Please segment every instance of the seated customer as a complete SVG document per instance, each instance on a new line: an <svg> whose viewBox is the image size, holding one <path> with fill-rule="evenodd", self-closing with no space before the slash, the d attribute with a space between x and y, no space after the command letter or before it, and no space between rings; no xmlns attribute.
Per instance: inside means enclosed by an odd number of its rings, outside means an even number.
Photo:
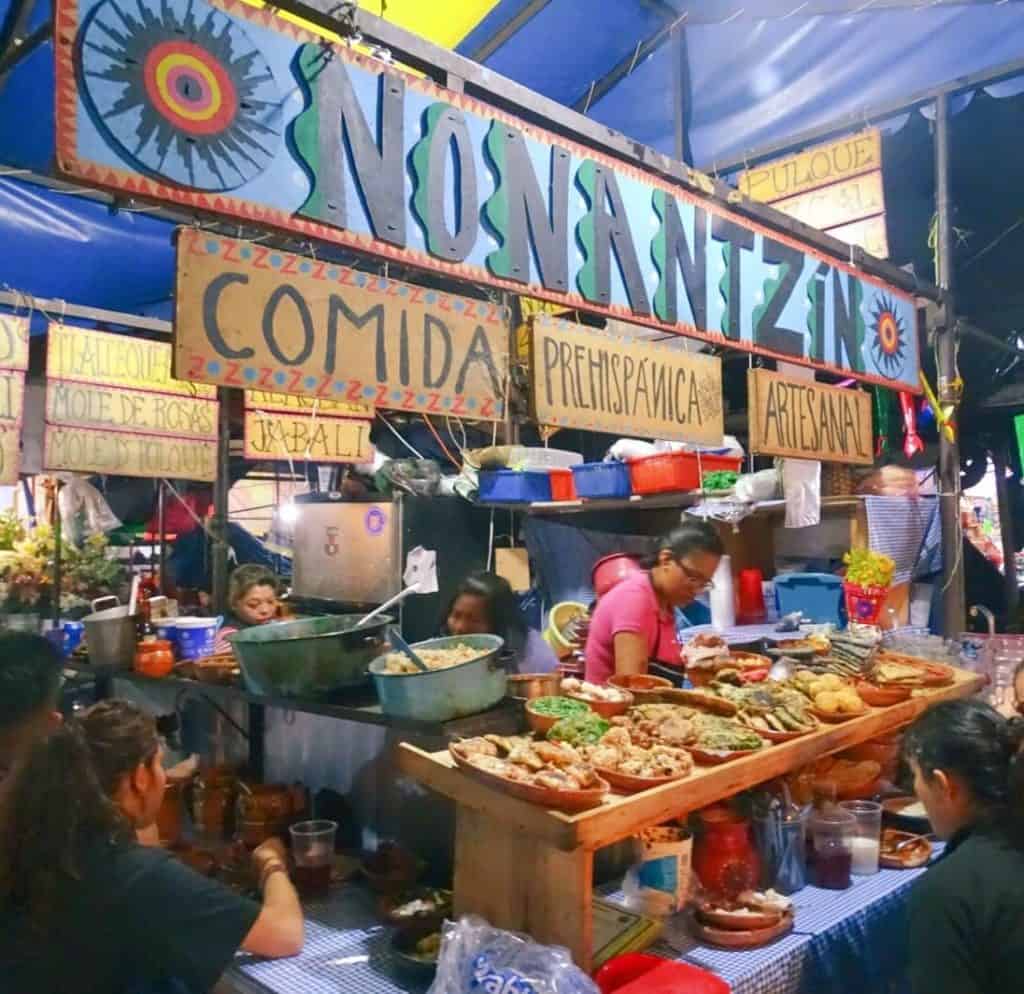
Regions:
<svg viewBox="0 0 1024 994"><path fill-rule="evenodd" d="M550 673L556 669L558 661L553 651L538 632L529 627L508 581L494 573L479 571L468 575L459 586L447 612L444 628L447 635L495 634L505 640L505 651L513 657L515 673Z"/></svg>
<svg viewBox="0 0 1024 994"><path fill-rule="evenodd" d="M123 994L169 988L200 994L213 986L239 949L271 958L296 955L303 946L303 912L287 874L283 846L273 839L252 854L263 896L262 906L196 873L164 851L138 845L134 833L155 821L166 785L154 720L132 704L116 700L101 702L35 745L15 772L0 811L0 962L4 963L0 989L35 994Z"/></svg>
<svg viewBox="0 0 1024 994"><path fill-rule="evenodd" d="M978 700L957 700L934 705L911 726L904 739L904 756L914 776L914 790L926 809L934 831L948 842L943 857L916 883L910 898L910 976L914 994L1008 994L1022 989L1020 970L1024 957L1024 758L1019 754L1024 737L1024 721L1004 719L990 706Z"/></svg>
<svg viewBox="0 0 1024 994"><path fill-rule="evenodd" d="M61 658L55 647L43 637L25 633L0 631L0 784L27 748L59 726L61 719L58 702L61 679Z"/></svg>

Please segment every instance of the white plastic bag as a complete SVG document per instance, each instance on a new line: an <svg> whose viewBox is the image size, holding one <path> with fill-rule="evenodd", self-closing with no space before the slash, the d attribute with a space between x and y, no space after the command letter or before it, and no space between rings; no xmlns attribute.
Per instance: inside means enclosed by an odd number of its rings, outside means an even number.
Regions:
<svg viewBox="0 0 1024 994"><path fill-rule="evenodd" d="M90 536L110 532L120 527L121 522L112 511L103 495L83 477L72 474L58 474L57 478L64 484L58 495L58 504L63 534L67 540L76 545L80 545Z"/></svg>
<svg viewBox="0 0 1024 994"><path fill-rule="evenodd" d="M594 982L574 964L566 948L542 946L526 937L491 927L485 920L472 916L465 916L455 923L445 922L436 976L428 994L600 994Z"/></svg>
<svg viewBox="0 0 1024 994"><path fill-rule="evenodd" d="M786 505L785 528L798 528L819 525L821 516L821 463L816 461L786 458L782 460L784 491Z"/></svg>

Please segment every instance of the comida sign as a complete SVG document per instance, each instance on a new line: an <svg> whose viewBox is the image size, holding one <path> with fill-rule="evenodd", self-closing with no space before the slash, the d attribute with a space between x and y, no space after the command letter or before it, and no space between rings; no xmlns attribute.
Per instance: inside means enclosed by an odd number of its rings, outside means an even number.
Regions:
<svg viewBox="0 0 1024 994"><path fill-rule="evenodd" d="M916 312L912 298L840 261L817 254L649 173L527 125L484 104L328 42L271 13L233 0L134 0L57 0L57 156L60 170L84 182L336 242L386 258L743 349L912 391L919 390Z"/></svg>

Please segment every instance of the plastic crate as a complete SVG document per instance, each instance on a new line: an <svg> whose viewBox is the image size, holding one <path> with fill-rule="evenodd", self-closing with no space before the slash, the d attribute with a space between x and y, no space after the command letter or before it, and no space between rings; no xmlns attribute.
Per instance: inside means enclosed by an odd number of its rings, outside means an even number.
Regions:
<svg viewBox="0 0 1024 994"><path fill-rule="evenodd" d="M479 472L479 501L486 503L526 503L551 500L551 481L548 471L525 471L500 470Z"/></svg>
<svg viewBox="0 0 1024 994"><path fill-rule="evenodd" d="M629 497L632 493L629 468L624 464L617 462L601 462L573 466L572 471L576 492L579 498L590 499L619 499Z"/></svg>
<svg viewBox="0 0 1024 994"><path fill-rule="evenodd" d="M549 470L552 501L572 501L577 499L577 495L574 482L573 475L570 469L553 469Z"/></svg>
<svg viewBox="0 0 1024 994"><path fill-rule="evenodd" d="M699 490L702 484L701 474L717 471L730 471L739 472L742 462L740 457L709 455L681 451L662 453L630 460L629 467L633 492L639 494L652 494L668 492Z"/></svg>
<svg viewBox="0 0 1024 994"><path fill-rule="evenodd" d="M774 583L777 608L780 617L800 610L808 621L818 624L830 623L840 628L843 623L843 581L835 575L824 573L793 573L776 576Z"/></svg>
<svg viewBox="0 0 1024 994"><path fill-rule="evenodd" d="M515 468L525 470L570 469L572 466L582 464L583 458L581 454L567 450L534 446L511 446L509 450L508 465Z"/></svg>

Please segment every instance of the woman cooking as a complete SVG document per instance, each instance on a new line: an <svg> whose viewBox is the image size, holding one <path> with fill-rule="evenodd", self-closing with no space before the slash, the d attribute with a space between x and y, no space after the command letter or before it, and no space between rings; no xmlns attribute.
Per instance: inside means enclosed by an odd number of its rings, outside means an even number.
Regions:
<svg viewBox="0 0 1024 994"><path fill-rule="evenodd" d="M650 659L680 666L680 650L676 637L674 609L686 606L711 585L712 578L724 550L721 540L713 528L704 522L687 521L660 540L650 568L621 581L601 598L593 614L585 649L585 677L587 681L603 685L612 674L645 674Z"/></svg>
<svg viewBox="0 0 1024 994"><path fill-rule="evenodd" d="M280 586L277 576L265 566L250 564L238 567L231 576L228 595L230 613L220 630L215 648L217 654L231 653L232 648L227 636L243 629L269 623L278 619L280 609L279 592Z"/></svg>

